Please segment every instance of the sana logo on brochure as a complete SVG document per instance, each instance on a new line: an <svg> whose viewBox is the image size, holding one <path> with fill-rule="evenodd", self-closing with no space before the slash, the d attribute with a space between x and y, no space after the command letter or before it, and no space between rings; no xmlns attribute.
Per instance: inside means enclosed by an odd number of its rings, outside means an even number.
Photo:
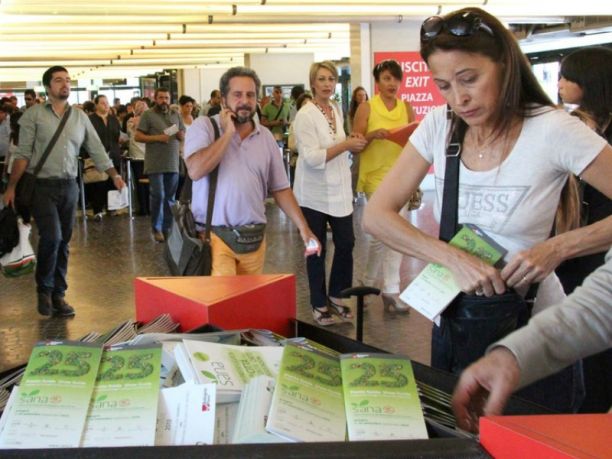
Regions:
<svg viewBox="0 0 612 459"><path fill-rule="evenodd" d="M194 354L193 352L193 357L197 360L204 362L208 361L210 358L206 353L200 352L195 352Z"/></svg>
<svg viewBox="0 0 612 459"><path fill-rule="evenodd" d="M213 382L217 383L218 381L216 377L213 373L210 372L202 369L200 373L205 377Z"/></svg>

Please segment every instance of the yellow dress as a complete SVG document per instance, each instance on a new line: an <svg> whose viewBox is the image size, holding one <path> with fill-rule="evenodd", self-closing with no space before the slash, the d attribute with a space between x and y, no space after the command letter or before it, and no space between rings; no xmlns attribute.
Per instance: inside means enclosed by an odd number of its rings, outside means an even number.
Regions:
<svg viewBox="0 0 612 459"><path fill-rule="evenodd" d="M363 152L359 154L359 174L357 186L357 191L369 194L374 192L397 159L403 148L396 143L388 140L375 139L371 142ZM367 127L367 133L382 128L389 130L407 125L410 121L408 112L405 103L397 98L395 108L389 111L378 94L369 101L370 111Z"/></svg>

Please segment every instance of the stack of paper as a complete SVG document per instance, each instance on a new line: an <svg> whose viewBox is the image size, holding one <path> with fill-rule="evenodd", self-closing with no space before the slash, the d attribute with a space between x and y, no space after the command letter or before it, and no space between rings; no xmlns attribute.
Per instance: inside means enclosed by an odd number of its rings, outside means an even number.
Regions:
<svg viewBox="0 0 612 459"><path fill-rule="evenodd" d="M34 347L19 388L15 393L11 409L6 411L3 417L4 428L0 436L0 448L73 448L79 446L102 354L102 346L77 342L56 341L39 343Z"/></svg>
<svg viewBox="0 0 612 459"><path fill-rule="evenodd" d="M217 399L219 403L233 402L238 401L245 384L254 377L261 375L276 377L283 352L283 347L257 347L237 346L188 340L183 340L183 342L175 347L175 356L177 365L186 381L194 381L201 384L210 383L217 384Z"/></svg>
<svg viewBox="0 0 612 459"><path fill-rule="evenodd" d="M178 323L173 321L170 314L166 313L159 316L147 323L142 325L138 329L138 334L149 333L168 333L172 332L177 329L181 325Z"/></svg>
<svg viewBox="0 0 612 459"><path fill-rule="evenodd" d="M233 402L231 403L217 403L216 408L215 417L214 440L214 444L230 444L234 434L234 429L237 422L237 417L239 406L239 402Z"/></svg>
<svg viewBox="0 0 612 459"><path fill-rule="evenodd" d="M161 347L157 345L135 347L119 346L105 351L103 355L80 446L86 447L95 446L99 447L116 446L154 446L159 392L159 379L161 355Z"/></svg>
<svg viewBox="0 0 612 459"><path fill-rule="evenodd" d="M120 324L110 331L100 337L100 339L96 342L100 342L107 345L112 345L125 342L130 340L136 337L136 322L132 320L128 320Z"/></svg>
<svg viewBox="0 0 612 459"><path fill-rule="evenodd" d="M259 376L250 380L246 385L241 396L232 443L234 444L255 443L276 443L285 441L282 438L267 432L265 428L274 390L275 380L266 376Z"/></svg>
<svg viewBox="0 0 612 459"><path fill-rule="evenodd" d="M337 358L309 347L297 345L290 342L284 349L280 372L277 381L269 414L266 430L291 441L315 442L336 441L344 441L346 434L346 424L339 362Z"/></svg>
<svg viewBox="0 0 612 459"><path fill-rule="evenodd" d="M213 444L215 423L215 398L216 386L212 384L205 384L201 385L189 382L176 387L162 389L160 394L155 446L176 445L190 445Z"/></svg>
<svg viewBox="0 0 612 459"><path fill-rule="evenodd" d="M410 360L406 357L389 354L344 354L340 359L349 440L387 440L410 439L428 439L427 432Z"/></svg>

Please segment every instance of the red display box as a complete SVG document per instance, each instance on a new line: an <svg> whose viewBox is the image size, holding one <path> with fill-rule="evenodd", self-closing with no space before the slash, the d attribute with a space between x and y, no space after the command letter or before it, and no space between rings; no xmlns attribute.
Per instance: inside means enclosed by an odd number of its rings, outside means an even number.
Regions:
<svg viewBox="0 0 612 459"><path fill-rule="evenodd" d="M288 337L293 336L292 321L296 316L296 291L294 275L282 274L267 275L218 276L186 277L139 277L134 280L136 315L138 321L146 322L164 313L169 313L174 321L180 323L182 331L188 331L209 323L225 329L256 328L264 328Z"/></svg>
<svg viewBox="0 0 612 459"><path fill-rule="evenodd" d="M542 415L520 416L502 416L484 417L480 419L480 442L487 452L497 459L512 458L536 458L540 459L565 458L612 458L612 414L579 414L577 415Z"/></svg>

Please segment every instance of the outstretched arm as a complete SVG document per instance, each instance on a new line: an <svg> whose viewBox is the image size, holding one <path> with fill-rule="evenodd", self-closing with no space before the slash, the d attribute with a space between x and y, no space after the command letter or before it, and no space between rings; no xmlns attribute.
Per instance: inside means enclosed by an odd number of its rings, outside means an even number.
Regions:
<svg viewBox="0 0 612 459"><path fill-rule="evenodd" d="M374 194L365 209L364 216L364 229L396 251L429 262L441 264L451 270L457 283L463 292L472 292L481 288L486 296L505 292L505 286L497 270L478 258L471 255L421 231L399 215L400 210L416 190L428 171L430 164L420 155L412 144L409 142L392 168Z"/></svg>
<svg viewBox="0 0 612 459"><path fill-rule="evenodd" d="M493 350L464 371L455 390L453 398L453 407L460 427L470 430L477 430L477 417L483 414L490 415L501 414L507 400L513 391L556 372L579 359L609 348L612 342L612 318L610 303L612 295L612 251L608 251L606 263L588 276L582 286L578 288L559 305L553 306L534 316L526 327L519 329L492 346Z"/></svg>
<svg viewBox="0 0 612 459"><path fill-rule="evenodd" d="M282 190L271 192L272 195L278 205L283 211L294 223L297 227L303 240L305 245L307 245L309 240L312 239L316 240L319 246L318 256L320 253L320 249L321 245L320 242L312 232L307 223L299 206L291 189L287 188Z"/></svg>
<svg viewBox="0 0 612 459"><path fill-rule="evenodd" d="M462 374L454 392L452 405L454 410L458 426L463 429L474 432L478 432L478 418L483 415L498 415L502 413L507 401L518 385L520 374L518 363L512 352L503 347L498 347L466 369Z"/></svg>

